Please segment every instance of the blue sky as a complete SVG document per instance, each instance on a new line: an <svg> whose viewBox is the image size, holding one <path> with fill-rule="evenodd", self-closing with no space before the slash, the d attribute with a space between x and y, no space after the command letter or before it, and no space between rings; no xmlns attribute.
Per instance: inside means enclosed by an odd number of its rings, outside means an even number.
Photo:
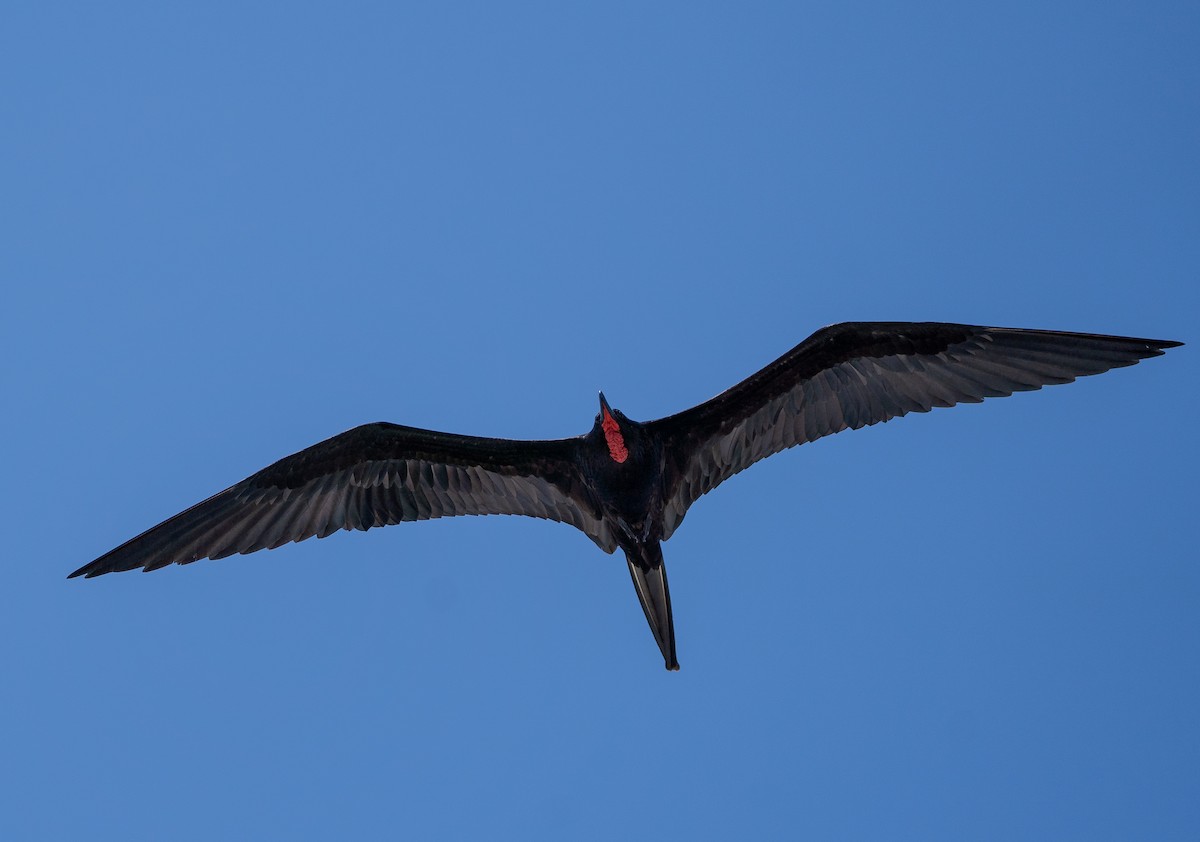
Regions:
<svg viewBox="0 0 1200 842"><path fill-rule="evenodd" d="M1200 827L1200 580L1194 435L1200 228L1200 11L1189 3L450 4L10 4L0 25L0 251L7 539L1 594L0 835L12 839L415 838L1195 839ZM374 419L473 434L533 438L578 435L592 424L598 389L634 419L661 417L722 391L827 323L860 319L937 320L1156 336L1190 343L1166 357L1057 389L930 414L820 441L764 462L699 502L667 547L682 672L665 672L621 561L568 527L515 518L453 519L336 536L246 557L68 583L65 574L140 531L295 449Z"/></svg>

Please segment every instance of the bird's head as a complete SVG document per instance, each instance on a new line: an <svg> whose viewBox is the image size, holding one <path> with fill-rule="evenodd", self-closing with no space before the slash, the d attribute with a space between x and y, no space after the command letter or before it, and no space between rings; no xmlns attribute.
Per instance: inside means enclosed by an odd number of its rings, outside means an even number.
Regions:
<svg viewBox="0 0 1200 842"><path fill-rule="evenodd" d="M610 457L614 462L621 463L625 462L629 456L629 452L624 430L627 420L622 413L611 409L602 391L599 395L600 411L596 418L596 425L602 433L605 439Z"/></svg>

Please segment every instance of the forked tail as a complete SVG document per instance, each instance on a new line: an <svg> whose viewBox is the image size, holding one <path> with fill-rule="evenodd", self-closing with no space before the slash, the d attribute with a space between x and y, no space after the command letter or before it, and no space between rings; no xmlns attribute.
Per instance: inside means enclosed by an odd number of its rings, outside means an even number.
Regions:
<svg viewBox="0 0 1200 842"><path fill-rule="evenodd" d="M655 541L624 547L630 572L638 597L656 641L662 653L668 670L678 670L679 666L676 657L672 612L666 573L660 543Z"/></svg>

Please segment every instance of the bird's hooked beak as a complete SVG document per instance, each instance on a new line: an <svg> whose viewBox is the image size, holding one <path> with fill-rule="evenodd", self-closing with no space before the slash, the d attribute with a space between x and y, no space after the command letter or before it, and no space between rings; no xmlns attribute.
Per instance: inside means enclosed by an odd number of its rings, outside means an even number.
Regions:
<svg viewBox="0 0 1200 842"><path fill-rule="evenodd" d="M599 397L602 415L602 420L612 418L612 414L611 409L602 391L600 392Z"/></svg>

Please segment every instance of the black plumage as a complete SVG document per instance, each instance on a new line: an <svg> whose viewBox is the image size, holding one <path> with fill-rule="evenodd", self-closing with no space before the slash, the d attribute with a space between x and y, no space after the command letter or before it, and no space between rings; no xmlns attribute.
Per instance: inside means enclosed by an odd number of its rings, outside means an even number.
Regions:
<svg viewBox="0 0 1200 842"><path fill-rule="evenodd" d="M1179 342L1087 334L936 323L847 323L824 328L760 371L711 400L667 418L640 424L611 409L603 397L591 432L573 439L521 441L455 435L384 423L363 425L293 454L145 532L70 574L89 577L138 568L146 570L260 550L335 532L454 515L519 514L559 521L577 527L607 553L623 549L635 588L668 669L677 669L671 604L660 542L669 539L694 501L731 476L773 453L847 429L854 429L908 414L1066 382L1159 355Z"/></svg>

